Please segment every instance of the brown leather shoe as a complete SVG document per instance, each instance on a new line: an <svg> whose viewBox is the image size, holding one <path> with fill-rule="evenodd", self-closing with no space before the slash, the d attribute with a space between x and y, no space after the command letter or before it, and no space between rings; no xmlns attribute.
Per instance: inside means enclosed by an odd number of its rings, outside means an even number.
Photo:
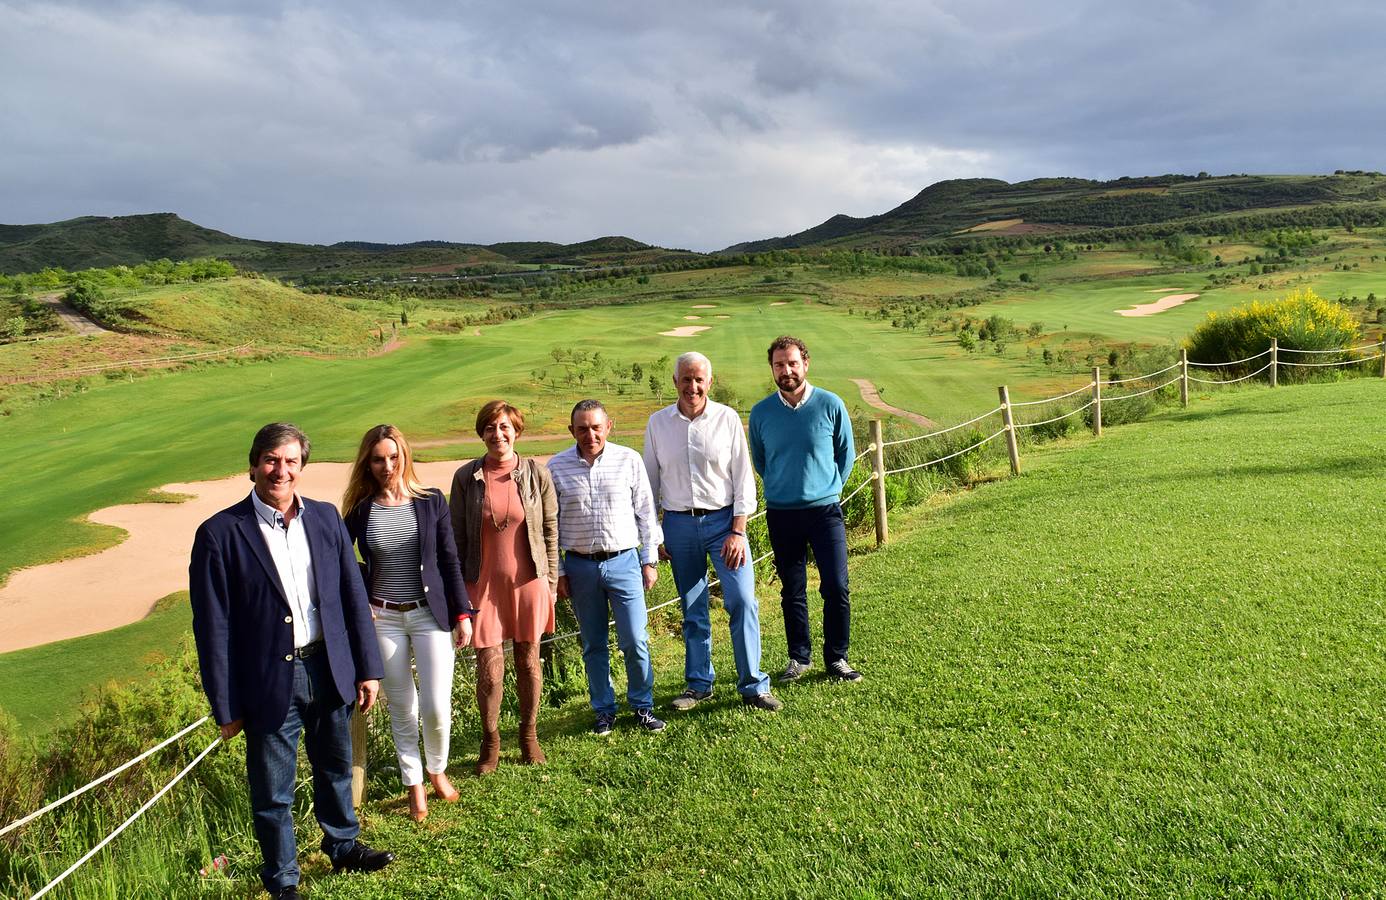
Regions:
<svg viewBox="0 0 1386 900"><path fill-rule="evenodd" d="M436 797L447 803L455 803L460 799L460 795L451 782L446 773L428 773L428 777L433 787Z"/></svg>
<svg viewBox="0 0 1386 900"><path fill-rule="evenodd" d="M407 786L407 796L409 807L409 817L416 822L421 822L425 820L428 814L428 809L426 793L423 784Z"/></svg>

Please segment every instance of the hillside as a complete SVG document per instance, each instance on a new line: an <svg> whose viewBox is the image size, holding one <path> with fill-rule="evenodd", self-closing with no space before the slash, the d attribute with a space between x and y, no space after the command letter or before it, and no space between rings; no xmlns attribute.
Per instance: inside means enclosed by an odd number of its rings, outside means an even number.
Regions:
<svg viewBox="0 0 1386 900"><path fill-rule="evenodd" d="M288 278L344 279L388 276L453 274L455 270L484 266L490 271L519 270L528 266L544 264L583 266L647 264L699 256L686 251L668 250L623 237L605 237L569 245L545 242L501 243L490 246L434 240L400 244L348 241L327 246L246 239L203 227L170 213L114 217L85 217L47 224L27 225L0 225L0 274L32 273L51 266L74 270L115 265L132 265L152 259L182 260L215 255L247 270Z"/></svg>
<svg viewBox="0 0 1386 900"><path fill-rule="evenodd" d="M1386 177L1374 172L1326 176L1229 176L1215 177L1170 175L1099 182L1074 178L1045 178L1012 184L994 179L963 179L935 183L889 212L861 219L839 214L812 228L791 235L733 245L724 254L813 247L896 247L960 235L986 236L1063 234L1166 224L1191 225L1217 218L1310 209L1322 213L1313 224L1386 221Z"/></svg>
<svg viewBox="0 0 1386 900"><path fill-rule="evenodd" d="M458 804L434 804L423 828L405 818L387 720L373 715L363 839L399 855L386 875L329 877L319 855L307 854L306 888L319 897L700 895L769 896L903 896L1238 895L1373 896L1386 876L1379 797L1386 787L1377 749L1386 732L1379 638L1386 621L1374 596L1386 552L1362 532L1361 499L1380 486L1381 381L1366 380L1196 397L1190 408L1027 456L1027 475L987 484L950 502L892 515L896 540L884 550L853 556L853 660L867 675L861 685L832 684L816 669L798 684L775 687L786 709L770 717L744 710L730 685L656 737L621 721L610 740L594 741L581 694L544 709L539 722L549 765L520 767L509 743L494 777L458 779ZM243 804L243 742L233 740L150 812L148 830L136 829L76 875L76 887L186 897L254 891L257 856ZM205 711L186 659L104 715L145 713L158 727L79 727L66 734L125 740L118 756L96 758L68 777L76 785ZM27 894L63 868L86 844L60 819L20 835L5 893ZM658 704L681 690L682 642L662 629L651 634ZM474 760L476 727L465 674L457 684L452 765L460 773ZM766 668L782 663L785 644L772 589L760 586ZM160 785L212 738L207 726L152 768L147 784ZM230 857L229 882L214 885L193 875L210 850ZM153 789L146 786L100 819L116 822ZM718 670L734 672L726 640L714 641ZM506 742L516 726L510 710L501 721Z"/></svg>

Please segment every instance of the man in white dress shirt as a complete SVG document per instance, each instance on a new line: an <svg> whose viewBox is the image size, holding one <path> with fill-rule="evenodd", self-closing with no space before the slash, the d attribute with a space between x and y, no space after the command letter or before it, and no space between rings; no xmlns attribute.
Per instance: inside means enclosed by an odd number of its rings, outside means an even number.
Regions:
<svg viewBox="0 0 1386 900"><path fill-rule="evenodd" d="M618 709L611 683L608 641L608 613L614 618L618 644L625 659L628 704L635 713L637 724L648 731L662 731L666 724L653 715L653 678L647 635L648 615L644 595L657 581L657 549L662 539L647 475L639 454L627 447L606 442L612 423L603 405L593 398L576 403L570 417L570 430L577 443L553 457L548 464L559 503L559 597L570 597L578 622L591 704L596 716L593 733L598 736L610 735Z"/></svg>
<svg viewBox="0 0 1386 900"><path fill-rule="evenodd" d="M760 669L761 650L758 605L746 531L747 518L756 507L754 475L741 421L735 409L708 399L713 379L711 362L702 353L688 352L677 358L673 376L678 401L652 415L646 429L643 458L655 498L662 509L663 556L669 560L682 603L686 690L670 704L677 710L688 710L712 696L714 677L709 601L708 559L721 584L738 676L738 689L744 704L774 713L783 706L770 692L768 676Z"/></svg>

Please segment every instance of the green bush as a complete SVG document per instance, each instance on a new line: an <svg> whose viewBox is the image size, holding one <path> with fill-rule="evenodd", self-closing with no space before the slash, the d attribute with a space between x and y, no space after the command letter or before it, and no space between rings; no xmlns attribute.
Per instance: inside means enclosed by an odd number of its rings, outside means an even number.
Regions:
<svg viewBox="0 0 1386 900"><path fill-rule="evenodd" d="M1350 346L1358 339L1358 326L1351 312L1340 304L1321 298L1310 289L1303 289L1278 300L1267 302L1257 301L1222 313L1210 312L1207 317L1184 342L1190 360L1202 363L1227 363L1256 356L1269 348L1274 338L1284 350L1323 350Z"/></svg>

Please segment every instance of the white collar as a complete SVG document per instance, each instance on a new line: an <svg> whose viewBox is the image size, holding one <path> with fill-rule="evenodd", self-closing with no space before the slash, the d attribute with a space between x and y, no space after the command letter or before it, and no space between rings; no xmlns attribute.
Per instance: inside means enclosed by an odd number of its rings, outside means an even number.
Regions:
<svg viewBox="0 0 1386 900"><path fill-rule="evenodd" d="M806 404L811 396L814 389L812 384L805 381L805 387L804 394L800 401L796 404L791 404L785 397L783 393L777 387L776 394L782 403L789 409L796 410Z"/></svg>

